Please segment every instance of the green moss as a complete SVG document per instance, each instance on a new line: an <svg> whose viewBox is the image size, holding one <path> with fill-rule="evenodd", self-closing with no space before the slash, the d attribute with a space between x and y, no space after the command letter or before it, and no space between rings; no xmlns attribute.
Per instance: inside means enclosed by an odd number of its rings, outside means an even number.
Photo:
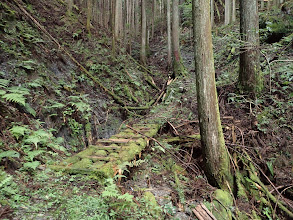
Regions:
<svg viewBox="0 0 293 220"><path fill-rule="evenodd" d="M248 199L245 188L243 184L244 183L244 179L242 175L239 171L237 171L235 176L236 176L237 192L237 197L246 201L248 201Z"/></svg>
<svg viewBox="0 0 293 220"><path fill-rule="evenodd" d="M206 205L214 215L215 216L217 220L232 220L232 213L230 210L233 204L233 199L231 195L226 191L218 189L218 190L215 191L213 196L214 198L212 203L205 203Z"/></svg>
<svg viewBox="0 0 293 220"><path fill-rule="evenodd" d="M75 156L77 156L82 158L88 156L90 156L97 150L93 147L89 147L89 148L83 151L82 151Z"/></svg>
<svg viewBox="0 0 293 220"><path fill-rule="evenodd" d="M92 164L91 168L94 169L98 169L102 167L105 163L106 162L100 161L97 162L93 164Z"/></svg>
<svg viewBox="0 0 293 220"><path fill-rule="evenodd" d="M144 194L144 198L147 204L149 204L150 212L154 213L156 217L157 216L158 217L162 215L162 211L161 208L157 202L155 197L151 192L147 191Z"/></svg>
<svg viewBox="0 0 293 220"><path fill-rule="evenodd" d="M91 160L87 158L83 158L83 159L76 163L71 166L72 169L84 169L89 168L92 164L92 160Z"/></svg>
<svg viewBox="0 0 293 220"><path fill-rule="evenodd" d="M128 161L133 160L136 155L140 153L142 149L141 146L142 145L138 145L135 143L131 143L130 145L129 143L127 150L124 150L119 153L119 156L122 161Z"/></svg>
<svg viewBox="0 0 293 220"><path fill-rule="evenodd" d="M109 157L114 158L118 158L119 156L119 154L115 152L112 153L111 154L110 152Z"/></svg>
<svg viewBox="0 0 293 220"><path fill-rule="evenodd" d="M105 175L105 177L114 177L114 168L116 165L114 163L110 162L108 163L107 163L101 167L99 171Z"/></svg>
<svg viewBox="0 0 293 220"><path fill-rule="evenodd" d="M81 160L80 159L78 156L73 156L69 158L63 161L65 162L61 163L63 166L63 164L66 165L73 163L76 163Z"/></svg>
<svg viewBox="0 0 293 220"><path fill-rule="evenodd" d="M104 150L99 150L95 152L94 155L99 156L106 156L109 154Z"/></svg>

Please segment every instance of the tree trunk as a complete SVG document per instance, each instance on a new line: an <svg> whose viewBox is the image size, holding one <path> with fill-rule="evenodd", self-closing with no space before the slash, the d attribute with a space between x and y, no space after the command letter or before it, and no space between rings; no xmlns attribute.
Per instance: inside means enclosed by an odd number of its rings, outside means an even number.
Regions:
<svg viewBox="0 0 293 220"><path fill-rule="evenodd" d="M153 38L154 37L155 27L156 11L156 0L153 0L152 11L153 9L152 24L152 31L151 38Z"/></svg>
<svg viewBox="0 0 293 220"><path fill-rule="evenodd" d="M257 1L253 0L241 0L240 3L240 28L241 38L243 45L241 48L240 58L240 62L239 81L240 87L245 93L249 93L255 95L261 91L263 87L263 82L262 75L260 70L259 51L259 29L258 6Z"/></svg>
<svg viewBox="0 0 293 220"><path fill-rule="evenodd" d="M116 43L115 30L116 32L115 28L116 28L115 22L116 18L115 20L116 15L115 17L116 5L116 0L112 0L111 3L111 20L112 36L112 56L114 57L116 53Z"/></svg>
<svg viewBox="0 0 293 220"><path fill-rule="evenodd" d="M261 5L260 9L263 10L264 10L264 0L261 0Z"/></svg>
<svg viewBox="0 0 293 220"><path fill-rule="evenodd" d="M137 38L139 31L139 25L140 21L139 10L139 0L135 0L135 35Z"/></svg>
<svg viewBox="0 0 293 220"><path fill-rule="evenodd" d="M171 67L172 63L172 51L171 34L171 0L167 0L167 42L168 40L167 45L167 52L168 50L167 55L168 53L167 57L167 61L168 69Z"/></svg>
<svg viewBox="0 0 293 220"><path fill-rule="evenodd" d="M173 55L173 62L174 76L176 77L180 75L185 75L185 71L186 71L184 66L183 63L180 51L179 38L180 33L179 20L179 0L173 0L172 9L172 29Z"/></svg>
<svg viewBox="0 0 293 220"><path fill-rule="evenodd" d="M89 34L91 34L90 30L92 15L92 10L93 4L92 0L87 0L87 22L86 27Z"/></svg>
<svg viewBox="0 0 293 220"><path fill-rule="evenodd" d="M202 147L204 152L206 174L210 182L215 185L226 188L228 180L232 189L232 179L230 169L230 163L228 153L225 145L220 118L217 95L215 81L215 76L213 52L212 41L210 17L210 1L202 0L193 0L193 16L194 38L194 46L195 68L197 95L200 130Z"/></svg>
<svg viewBox="0 0 293 220"><path fill-rule="evenodd" d="M231 18L233 24L236 20L236 0L232 0L232 11Z"/></svg>
<svg viewBox="0 0 293 220"><path fill-rule="evenodd" d="M210 0L211 8L211 27L215 26L214 25L214 0Z"/></svg>
<svg viewBox="0 0 293 220"><path fill-rule="evenodd" d="M146 27L147 29L146 12L146 7L145 0L141 0L141 44L140 59L142 64L145 65L146 63L146 42L147 32Z"/></svg>
<svg viewBox="0 0 293 220"><path fill-rule="evenodd" d="M123 22L122 17L122 0L116 0L115 7L115 30L114 32L116 40L120 38L121 37L122 23Z"/></svg>
<svg viewBox="0 0 293 220"><path fill-rule="evenodd" d="M73 6L73 0L67 0L67 10L69 14L71 14Z"/></svg>
<svg viewBox="0 0 293 220"><path fill-rule="evenodd" d="M231 23L231 15L232 7L231 0L225 0L225 19L224 24L227 25Z"/></svg>

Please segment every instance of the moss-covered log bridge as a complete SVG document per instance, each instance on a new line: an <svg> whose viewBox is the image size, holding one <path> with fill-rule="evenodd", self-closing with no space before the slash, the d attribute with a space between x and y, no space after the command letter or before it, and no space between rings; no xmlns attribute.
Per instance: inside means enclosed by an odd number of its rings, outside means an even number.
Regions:
<svg viewBox="0 0 293 220"><path fill-rule="evenodd" d="M83 174L94 175L100 179L114 176L118 173L121 166L127 162L133 161L149 143L150 138L155 136L158 132L160 127L158 124L136 124L132 126L132 129L128 128L125 129L119 133L110 137L109 139L101 139L97 141L94 145L89 146L86 150L82 151L71 157L70 157L58 164L52 165L49 167L55 170L63 171L74 174Z"/></svg>

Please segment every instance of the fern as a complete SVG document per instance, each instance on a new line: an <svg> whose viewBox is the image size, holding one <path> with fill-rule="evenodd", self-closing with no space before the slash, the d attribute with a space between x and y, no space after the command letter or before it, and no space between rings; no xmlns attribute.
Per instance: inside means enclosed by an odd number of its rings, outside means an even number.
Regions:
<svg viewBox="0 0 293 220"><path fill-rule="evenodd" d="M26 88L22 87L14 86L13 87L9 87L7 90L8 92L13 93L25 95L29 95L30 94L30 90Z"/></svg>
<svg viewBox="0 0 293 220"><path fill-rule="evenodd" d="M7 94L6 94L2 96L5 100L6 98L6 101L13 102L24 106L25 104L26 99L23 94L11 93Z"/></svg>
<svg viewBox="0 0 293 220"><path fill-rule="evenodd" d="M0 79L0 88L5 88L9 85L10 81L11 80Z"/></svg>
<svg viewBox="0 0 293 220"><path fill-rule="evenodd" d="M12 102L25 106L25 104L26 98L23 96L30 94L28 89L21 87L9 87L7 90L9 93L4 94L2 97L3 98L7 101Z"/></svg>
<svg viewBox="0 0 293 220"><path fill-rule="evenodd" d="M48 144L50 140L53 136L52 134L47 132L44 130L39 130L35 131L29 136L24 140L25 143L34 144L37 150L38 147L38 144Z"/></svg>
<svg viewBox="0 0 293 220"><path fill-rule="evenodd" d="M45 152L44 150L36 150L28 152L28 159L32 162L33 162L34 158L39 155Z"/></svg>
<svg viewBox="0 0 293 220"><path fill-rule="evenodd" d="M34 171L40 164L40 162L38 161L34 161L32 162L28 162L23 164L23 168L27 170L33 169Z"/></svg>
<svg viewBox="0 0 293 220"><path fill-rule="evenodd" d="M2 96L6 94L6 91L2 90L0 90L0 96Z"/></svg>
<svg viewBox="0 0 293 220"><path fill-rule="evenodd" d="M19 137L26 135L24 134L26 133L30 131L31 130L24 126L14 126L9 130L18 141Z"/></svg>
<svg viewBox="0 0 293 220"><path fill-rule="evenodd" d="M19 153L13 150L7 150L9 151L5 151L1 153L0 154L0 160L1 162L2 158L6 157L10 158L15 157L19 158L20 154L19 156Z"/></svg>
<svg viewBox="0 0 293 220"><path fill-rule="evenodd" d="M13 177L7 174L2 170L0 170L0 202L4 201L8 198L5 196L8 196L16 194L18 188L15 182L13 182ZM1 203L0 205L1 207Z"/></svg>

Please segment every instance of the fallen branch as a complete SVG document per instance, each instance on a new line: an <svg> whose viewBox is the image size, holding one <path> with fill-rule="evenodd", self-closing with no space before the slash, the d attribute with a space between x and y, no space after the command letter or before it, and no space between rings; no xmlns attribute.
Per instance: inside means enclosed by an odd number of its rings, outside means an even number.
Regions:
<svg viewBox="0 0 293 220"><path fill-rule="evenodd" d="M199 203L201 204L197 205L195 209L192 209L193 212L199 220L216 220L215 216L209 211L203 203Z"/></svg>

